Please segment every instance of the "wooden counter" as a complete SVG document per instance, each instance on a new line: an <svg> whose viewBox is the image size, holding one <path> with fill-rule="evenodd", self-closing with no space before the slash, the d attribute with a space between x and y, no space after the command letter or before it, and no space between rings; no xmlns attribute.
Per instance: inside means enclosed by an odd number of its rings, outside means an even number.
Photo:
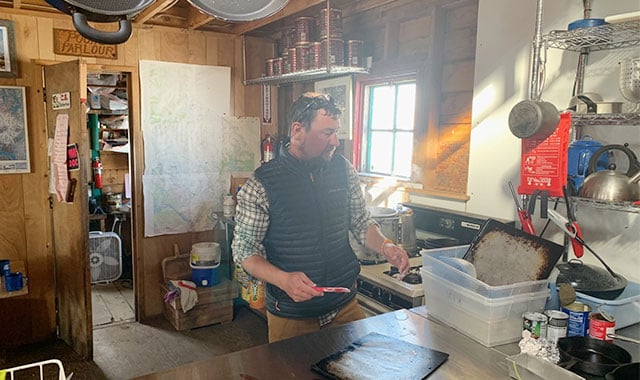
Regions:
<svg viewBox="0 0 640 380"><path fill-rule="evenodd" d="M340 326L270 344L263 345L240 351L188 364L169 370L146 375L138 378L148 380L175 379L206 379L210 378L231 379L319 379L323 377L311 371L311 365L331 354L344 348L354 341L370 333L375 332L446 353L450 355L447 361L432 374L428 379L508 379L506 355L496 350L487 348L450 328L425 318L418 313L407 310L398 310Z"/></svg>

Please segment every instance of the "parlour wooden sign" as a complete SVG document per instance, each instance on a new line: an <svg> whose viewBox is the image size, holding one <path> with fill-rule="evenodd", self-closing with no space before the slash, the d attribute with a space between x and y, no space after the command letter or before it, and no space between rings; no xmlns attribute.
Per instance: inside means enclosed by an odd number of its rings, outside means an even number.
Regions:
<svg viewBox="0 0 640 380"><path fill-rule="evenodd" d="M87 39L82 36L75 30L57 29L54 28L54 53L64 55L82 56L103 58L112 59L117 59L117 45L106 45L97 43Z"/></svg>

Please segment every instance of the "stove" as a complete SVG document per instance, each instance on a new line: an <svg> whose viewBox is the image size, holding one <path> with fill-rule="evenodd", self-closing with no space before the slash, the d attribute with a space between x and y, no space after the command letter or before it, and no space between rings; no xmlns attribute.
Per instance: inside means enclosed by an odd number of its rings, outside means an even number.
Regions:
<svg viewBox="0 0 640 380"><path fill-rule="evenodd" d="M469 244L475 237L488 217L428 206L407 203L403 205L410 208L414 211L417 252L409 252L410 271L402 281L397 276L397 268L392 267L387 263L369 265L361 264L361 272L357 280L358 290L357 298L360 305L368 316L384 313L389 311L420 306L424 304L424 289L422 285L420 270L422 263L422 257L418 254L421 249L441 248ZM501 222L514 224L513 221L500 220Z"/></svg>

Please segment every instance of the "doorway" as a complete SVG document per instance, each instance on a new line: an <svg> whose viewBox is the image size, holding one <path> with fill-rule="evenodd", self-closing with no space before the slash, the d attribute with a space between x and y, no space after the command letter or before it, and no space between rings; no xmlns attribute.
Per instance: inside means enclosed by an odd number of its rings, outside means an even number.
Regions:
<svg viewBox="0 0 640 380"><path fill-rule="evenodd" d="M132 210L134 201L131 189L131 179L133 175L131 135L131 73L122 71L111 71L105 67L93 72L89 66L87 74L87 105L89 109L87 120L90 141L89 145L92 170L89 188L89 267L91 274L92 329L101 328L115 324L132 322L136 320L134 277L133 263L135 263L132 236L133 227Z"/></svg>

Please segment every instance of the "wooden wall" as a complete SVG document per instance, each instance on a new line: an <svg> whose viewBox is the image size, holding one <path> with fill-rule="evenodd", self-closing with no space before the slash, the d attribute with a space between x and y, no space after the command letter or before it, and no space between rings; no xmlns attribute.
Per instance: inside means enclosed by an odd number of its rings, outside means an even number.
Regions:
<svg viewBox="0 0 640 380"><path fill-rule="evenodd" d="M419 192L457 198L466 198L475 56L478 0L448 1L416 0L399 0L376 6L374 1L357 2L343 11L344 37L350 39L359 39L365 41L365 54L373 57L373 63L370 75L363 75L358 78L366 83L369 77L389 76L416 73L418 87L416 120L417 134L414 147L414 163L419 170L412 180L424 186Z"/></svg>
<svg viewBox="0 0 640 380"><path fill-rule="evenodd" d="M55 288L53 272L53 255L48 190L47 130L43 105L41 63L54 63L80 58L55 54L53 48L53 28L74 30L69 16L2 8L0 19L14 20L19 71L16 79L0 78L0 85L25 86L27 95L31 174L0 174L0 248L0 257L24 261L30 281L28 295L0 300L0 347L39 341L55 336ZM152 238L143 238L144 215L142 207L141 177L144 169L139 107L138 61L153 60L208 65L230 66L232 78L231 113L240 116L260 116L260 93L247 91L243 84L242 43L241 37L215 33L133 25L134 31L130 40L118 47L118 59L100 59L84 57L90 70L131 71L133 75L131 142L133 172L132 183L135 204L132 213L135 223L133 232L135 256L134 268L139 318L143 320L162 313L162 298L158 288L161 275L160 264L163 258L172 255L174 242L185 253L194 242L215 238L212 231L194 234L171 235ZM69 223L88 223L82 220L70 220Z"/></svg>

